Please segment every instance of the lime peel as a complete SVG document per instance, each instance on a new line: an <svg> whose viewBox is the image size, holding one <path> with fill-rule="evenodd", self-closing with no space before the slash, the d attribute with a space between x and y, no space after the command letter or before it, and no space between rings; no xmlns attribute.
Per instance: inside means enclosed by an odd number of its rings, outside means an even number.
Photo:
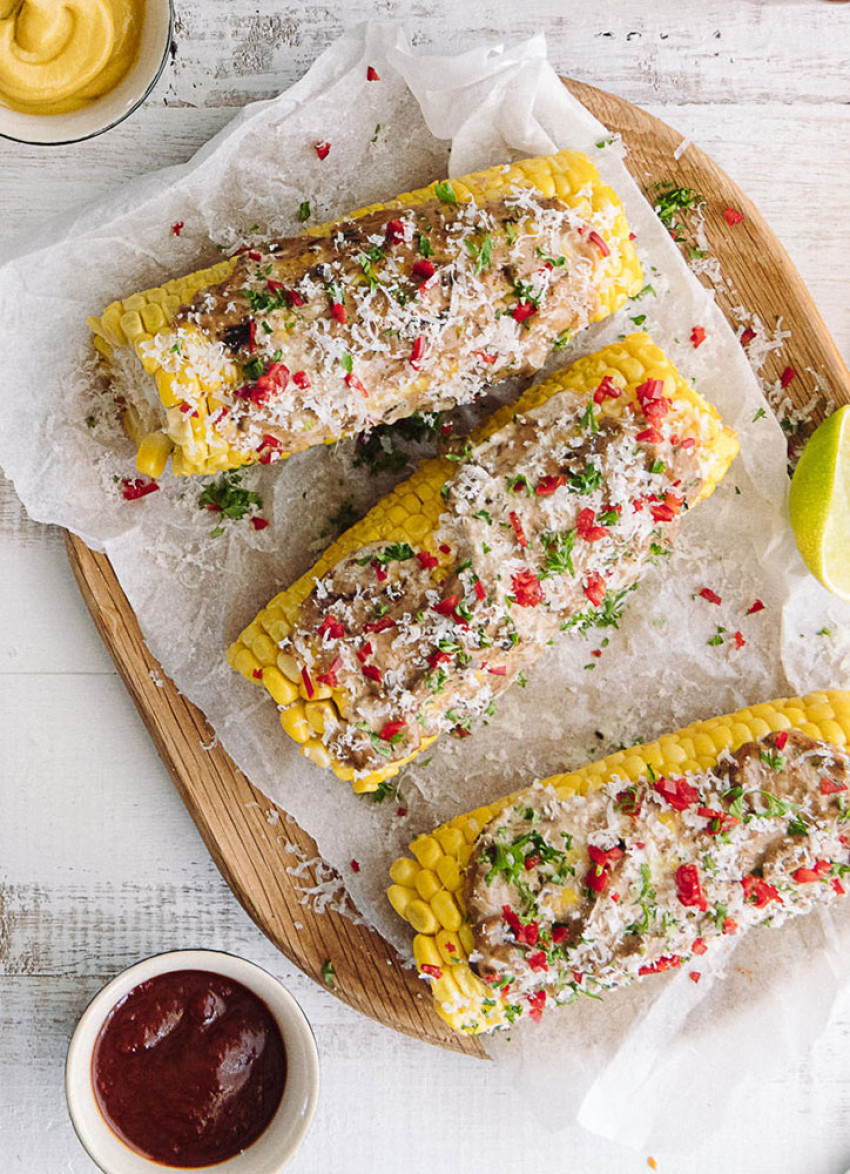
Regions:
<svg viewBox="0 0 850 1174"><path fill-rule="evenodd" d="M822 423L810 438L801 455L791 483L789 501L790 519L798 549L808 569L830 592L850 603L850 405L844 405Z"/></svg>

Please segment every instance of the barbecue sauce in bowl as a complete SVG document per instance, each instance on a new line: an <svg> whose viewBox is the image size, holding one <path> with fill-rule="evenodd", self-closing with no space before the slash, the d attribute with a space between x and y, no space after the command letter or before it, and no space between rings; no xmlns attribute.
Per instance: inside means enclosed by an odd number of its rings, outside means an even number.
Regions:
<svg viewBox="0 0 850 1174"><path fill-rule="evenodd" d="M98 1106L110 1129L126 1144L145 1157L167 1165L189 1168L213 1165L233 1157L256 1141L270 1122L282 1099L286 1078L286 1053L280 1029L265 1003L242 984L218 974L194 969L161 974L135 987L112 1008L98 1036L92 1056L92 1082Z"/></svg>

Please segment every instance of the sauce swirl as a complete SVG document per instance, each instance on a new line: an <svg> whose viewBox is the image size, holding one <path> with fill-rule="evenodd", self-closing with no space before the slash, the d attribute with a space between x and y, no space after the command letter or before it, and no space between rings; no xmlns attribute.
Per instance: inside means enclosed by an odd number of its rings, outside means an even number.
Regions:
<svg viewBox="0 0 850 1174"><path fill-rule="evenodd" d="M179 1167L190 1168L220 1163L249 1147L264 1131L281 1102L286 1078L286 1057L282 1035L266 1004L243 985L229 978L203 971L185 970L160 975L132 989L110 1012L95 1043L92 1060L92 1081L97 1101L106 1123L124 1143L148 1159Z"/></svg>
<svg viewBox="0 0 850 1174"><path fill-rule="evenodd" d="M144 10L144 0L0 0L0 103L24 113L54 115L79 109L114 88L132 68L138 54Z"/></svg>

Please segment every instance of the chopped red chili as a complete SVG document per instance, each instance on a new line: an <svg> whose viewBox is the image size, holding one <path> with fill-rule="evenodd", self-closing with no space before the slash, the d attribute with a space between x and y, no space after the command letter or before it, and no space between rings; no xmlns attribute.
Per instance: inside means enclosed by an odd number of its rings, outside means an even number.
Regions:
<svg viewBox="0 0 850 1174"><path fill-rule="evenodd" d="M347 320L347 313L346 308L343 303L335 302L331 306L331 314L335 321L341 325L345 324Z"/></svg>
<svg viewBox="0 0 850 1174"><path fill-rule="evenodd" d="M315 689L309 673L305 665L301 670L301 675L308 698L311 699L315 696Z"/></svg>
<svg viewBox="0 0 850 1174"><path fill-rule="evenodd" d="M251 525L255 531L261 531L268 527L270 523L267 519L260 516L253 516L249 519Z"/></svg>
<svg viewBox="0 0 850 1174"><path fill-rule="evenodd" d="M435 271L435 267L432 261L426 258L420 258L412 265L412 273L417 277L423 280L427 280L434 276Z"/></svg>
<svg viewBox="0 0 850 1174"><path fill-rule="evenodd" d="M442 970L440 966L432 964L422 963L419 968L421 972L435 979L439 979L442 978Z"/></svg>
<svg viewBox="0 0 850 1174"><path fill-rule="evenodd" d="M371 65L367 69L367 81L379 81L380 78L376 70Z"/></svg>
<svg viewBox="0 0 850 1174"><path fill-rule="evenodd" d="M607 592L607 588L603 578L598 572L593 572L588 575L584 585L584 593L590 602L597 607L601 605Z"/></svg>
<svg viewBox="0 0 850 1174"><path fill-rule="evenodd" d="M566 484L566 477L563 473L558 475L551 475L542 477L535 488L536 495L541 496L549 496L555 493L557 489Z"/></svg>
<svg viewBox="0 0 850 1174"><path fill-rule="evenodd" d="M694 349L696 349L706 340L706 330L701 326L695 326L692 330L690 338Z"/></svg>
<svg viewBox="0 0 850 1174"><path fill-rule="evenodd" d="M523 548L527 547L528 543L520 519L514 510L509 513L509 520L515 534L519 546Z"/></svg>
<svg viewBox="0 0 850 1174"><path fill-rule="evenodd" d="M416 558L420 566L421 567L426 570L432 569L438 565L439 561L437 557L429 552L425 551L416 552Z"/></svg>
<svg viewBox="0 0 850 1174"><path fill-rule="evenodd" d="M576 529L577 536L586 541L591 542L599 540L607 537L609 532L607 528L595 525L595 512L588 507L581 510L578 515Z"/></svg>
<svg viewBox="0 0 850 1174"><path fill-rule="evenodd" d="M521 323L537 313L536 307L531 302L522 302L517 304L513 307L512 316L516 322Z"/></svg>
<svg viewBox="0 0 850 1174"><path fill-rule="evenodd" d="M699 794L698 790L681 777L668 778L663 776L655 781L654 790L664 798L670 806L679 811L684 810L699 800Z"/></svg>
<svg viewBox="0 0 850 1174"><path fill-rule="evenodd" d="M699 596L708 602L719 606L722 602L722 598L715 592L712 589L705 587L698 592Z"/></svg>
<svg viewBox="0 0 850 1174"><path fill-rule="evenodd" d="M756 331L750 328L746 328L742 333L739 340L742 346L746 346L756 338Z"/></svg>
<svg viewBox="0 0 850 1174"><path fill-rule="evenodd" d="M390 741L400 733L407 724L403 718L386 722L380 732L379 738L384 741Z"/></svg>
<svg viewBox="0 0 850 1174"><path fill-rule="evenodd" d="M605 399L614 399L619 398L621 392L614 384L610 376L605 376L600 383L594 392L593 397L594 403L601 405Z"/></svg>
<svg viewBox="0 0 850 1174"><path fill-rule="evenodd" d="M128 501L137 500L159 490L160 486L155 480L146 480L142 478L135 478L123 477L120 482L121 488L121 494L124 499Z"/></svg>
<svg viewBox="0 0 850 1174"><path fill-rule="evenodd" d="M796 370L791 366L786 366L782 372L780 378L780 384L783 389L787 388L797 375Z"/></svg>
<svg viewBox="0 0 850 1174"><path fill-rule="evenodd" d="M820 784L820 792L824 795L831 795L844 792L848 789L846 784L838 784L827 778L822 778Z"/></svg>
<svg viewBox="0 0 850 1174"><path fill-rule="evenodd" d="M744 215L740 211L730 208L726 208L724 214L727 224L731 226L735 226L741 223L744 219Z"/></svg>
<svg viewBox="0 0 850 1174"><path fill-rule="evenodd" d="M179 237L184 227L184 221L180 220L171 225L171 234L175 236Z"/></svg>
<svg viewBox="0 0 850 1174"><path fill-rule="evenodd" d="M382 681L382 673L376 666L370 665L364 665L363 670L364 675L369 679L379 683Z"/></svg>
<svg viewBox="0 0 850 1174"><path fill-rule="evenodd" d="M602 257L606 257L610 256L611 251L607 243L601 235L593 229L588 235L588 240L596 246Z"/></svg>
<svg viewBox="0 0 850 1174"><path fill-rule="evenodd" d="M699 871L696 865L682 865L676 870L675 877L678 899L681 904L687 907L697 907L703 912L707 911L708 904L700 882Z"/></svg>
<svg viewBox="0 0 850 1174"><path fill-rule="evenodd" d="M523 568L512 577L512 586L517 605L524 607L534 607L543 601L544 595L542 586L538 578L530 569Z"/></svg>
<svg viewBox="0 0 850 1174"><path fill-rule="evenodd" d="M330 152L331 146L330 142L326 141L322 141L314 143L314 149L319 159L324 160Z"/></svg>
<svg viewBox="0 0 850 1174"><path fill-rule="evenodd" d="M759 612L765 609L765 605L760 599L756 599L748 610L746 614L751 615Z"/></svg>

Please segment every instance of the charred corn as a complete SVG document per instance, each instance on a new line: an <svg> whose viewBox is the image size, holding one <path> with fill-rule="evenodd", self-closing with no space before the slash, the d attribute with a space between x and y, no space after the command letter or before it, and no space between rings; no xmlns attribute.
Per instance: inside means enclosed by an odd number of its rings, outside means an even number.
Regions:
<svg viewBox="0 0 850 1174"><path fill-rule="evenodd" d="M539 657L547 642L564 627L587 627L619 607L643 567L641 552L670 540L683 509L709 495L737 452L737 439L647 336L639 333L579 361L528 390L517 403L497 412L472 435L463 460L431 459L332 544L314 567L271 601L229 648L228 662L249 681L265 688L281 709L281 724L307 757L351 781L358 792L373 791L448 728L466 733L472 720L491 711L494 698ZM628 500L612 501L609 489L612 482L630 487Z"/></svg>
<svg viewBox="0 0 850 1174"><path fill-rule="evenodd" d="M213 473L258 461L269 464L311 445L330 442L379 423L473 399L501 377L540 368L553 344L611 313L640 288L643 278L620 201L584 155L565 151L434 184L310 230L300 237L249 248L213 267L111 304L89 323L113 389L125 406L125 427L137 445L138 471L156 478L170 459L176 475Z"/></svg>
<svg viewBox="0 0 850 1174"><path fill-rule="evenodd" d="M849 854L843 833L849 776L850 693L836 691L776 700L689 725L678 732L630 748L460 816L412 842L409 856L396 860L390 871L389 902L414 930L413 950L420 973L429 981L439 1014L458 1032L481 1033L508 1026L521 1014L538 1019L543 1006L599 993L630 979L699 961L714 938L739 932L770 917L775 921L844 895ZM517 894L517 874L534 904L525 909ZM593 938L594 957L608 963L588 962L584 937ZM592 803L596 809L593 834L585 826ZM663 919L665 937L655 927Z"/></svg>

